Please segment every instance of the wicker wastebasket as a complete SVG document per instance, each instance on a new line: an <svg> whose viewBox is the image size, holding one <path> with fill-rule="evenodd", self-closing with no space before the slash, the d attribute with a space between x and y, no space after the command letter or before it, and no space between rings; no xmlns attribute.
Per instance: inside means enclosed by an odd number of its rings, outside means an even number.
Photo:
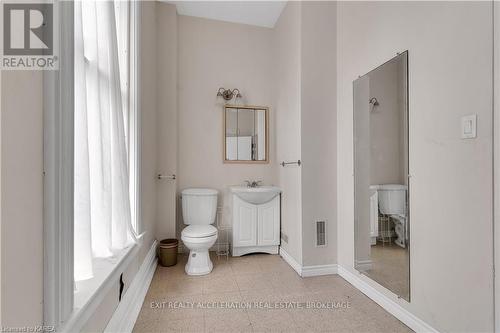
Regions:
<svg viewBox="0 0 500 333"><path fill-rule="evenodd" d="M160 241L158 253L160 265L168 267L169 266L173 266L177 264L178 241L177 239L165 239Z"/></svg>

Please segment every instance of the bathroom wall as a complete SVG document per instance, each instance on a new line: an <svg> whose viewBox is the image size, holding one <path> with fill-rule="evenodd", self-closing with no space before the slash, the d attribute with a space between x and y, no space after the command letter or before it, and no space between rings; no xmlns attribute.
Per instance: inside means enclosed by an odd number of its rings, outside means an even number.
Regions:
<svg viewBox="0 0 500 333"><path fill-rule="evenodd" d="M278 162L285 161L296 161L301 159L301 98L301 24L301 2L288 2L275 27L274 34L275 98L277 131L277 156ZM302 171L301 167L295 166L279 167L279 186L283 189L281 216L282 222L281 226L282 234L281 247L300 264L302 264L302 191L301 183Z"/></svg>
<svg viewBox="0 0 500 333"><path fill-rule="evenodd" d="M496 167L494 169L494 244L500 244L500 168ZM494 54L496 55L500 54L500 3L494 1L493 5L494 9ZM495 294L495 327L500 327L500 305L500 276L495 274L494 288ZM500 86L500 56L494 56L494 87ZM500 155L499 151L500 143L500 135L494 135L494 166L500 165ZM500 114L500 93L499 89L494 89L494 114ZM495 267L500 267L500 250L497 245L494 248L494 261ZM494 117L494 133L498 133L500 130L500 121L499 117Z"/></svg>
<svg viewBox="0 0 500 333"><path fill-rule="evenodd" d="M2 326L15 327L41 325L43 320L43 152L43 112L42 71L2 71L1 96L1 167L0 171L1 185L1 255L1 294Z"/></svg>
<svg viewBox="0 0 500 333"><path fill-rule="evenodd" d="M302 161L302 166L279 167L280 185L283 189L282 212L282 248L303 266L335 264L337 255L336 194L336 25L336 2L288 2L275 27L276 101L277 119L277 152L279 161ZM327 246L316 247L316 221L326 221Z"/></svg>
<svg viewBox="0 0 500 333"><path fill-rule="evenodd" d="M158 134L156 143L157 147L157 172L166 175L178 174L177 168L178 130L177 91L177 56L178 52L177 45L178 30L177 14L175 5L162 2L156 2L156 45L157 50L156 57L157 64L156 69L156 83L157 109L156 130ZM175 238L175 219L177 182L165 179L157 182L156 212L157 222L156 236L158 240L166 238Z"/></svg>
<svg viewBox="0 0 500 333"><path fill-rule="evenodd" d="M1 126L2 122L1 120L2 108L2 73L0 70L0 285L1 287L3 279L2 274L2 266L1 262L2 254L2 248L1 244L2 244L1 238L2 232L1 233L2 217L2 213L1 215L2 207L2 193L1 189L2 179L1 174L2 156L1 152L2 140L2 130ZM0 327L3 327L2 316L2 288L0 287Z"/></svg>
<svg viewBox="0 0 500 333"><path fill-rule="evenodd" d="M337 185L337 136L336 105L337 101L336 86L336 3L326 1L302 2L300 19L301 27L301 74L300 103L301 113L300 118L302 169L301 175L302 199L302 240L303 266L333 264L337 263L337 219L336 215L337 207L336 189ZM326 246L316 247L316 221L326 221L327 242Z"/></svg>
<svg viewBox="0 0 500 333"><path fill-rule="evenodd" d="M363 102L368 103L369 99L373 97L377 98L379 105L374 108L370 105L370 110L369 114L370 120L369 138L371 147L370 152L371 159L370 166L370 179L371 185L378 184L406 184L404 147L402 147L406 133L403 122L405 109L400 94L399 86L403 83L399 80L400 73L403 69L400 61L392 61L384 65L383 70L376 70L370 73L369 78L369 92L368 99Z"/></svg>
<svg viewBox="0 0 500 333"><path fill-rule="evenodd" d="M184 16L178 16L178 167L179 171L177 185L179 190L190 187L210 187L220 191L219 206L223 207L227 186L240 184L246 179L262 180L266 184L277 184L276 133L275 119L277 112L274 107L273 90L274 85L273 68L273 38L272 29ZM270 107L270 164L223 164L223 100L215 98L219 87L239 89L244 97L238 103ZM178 202L177 216L178 220L177 234L179 239L183 227L182 220L181 207ZM227 206L221 210L225 224L231 222ZM159 36L165 31L158 31ZM166 112L160 108L159 112Z"/></svg>
<svg viewBox="0 0 500 333"><path fill-rule="evenodd" d="M492 154L492 3L450 2L437 3L395 2L365 3L341 2L338 7L337 19L338 23L337 67L338 75L338 224L339 263L355 274L353 263L353 187L352 140L353 80L395 56L397 52L409 50L409 94L410 158L411 284L411 303L400 299L364 276L359 277L441 332L493 331ZM460 140L460 117L472 113L478 114L478 138L470 140Z"/></svg>

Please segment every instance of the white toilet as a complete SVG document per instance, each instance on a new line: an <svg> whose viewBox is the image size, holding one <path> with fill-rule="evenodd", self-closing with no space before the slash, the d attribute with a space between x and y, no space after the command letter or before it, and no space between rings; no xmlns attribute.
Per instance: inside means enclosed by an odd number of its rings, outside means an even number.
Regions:
<svg viewBox="0 0 500 333"><path fill-rule="evenodd" d="M369 188L377 191L378 201L378 209L382 214L390 216L395 225L395 230L397 237L395 243L401 247L406 247L406 242L408 229L407 222L407 186L398 184L385 184L381 185L373 185Z"/></svg>
<svg viewBox="0 0 500 333"><path fill-rule="evenodd" d="M184 245L190 250L189 257L185 270L188 275L203 275L208 274L212 271L213 265L209 256L209 248L215 244L218 235L217 228L212 225L215 221L217 208L217 199L218 191L213 189L199 188L191 188L182 191L182 211L184 224L189 225L182 230L181 237Z"/></svg>

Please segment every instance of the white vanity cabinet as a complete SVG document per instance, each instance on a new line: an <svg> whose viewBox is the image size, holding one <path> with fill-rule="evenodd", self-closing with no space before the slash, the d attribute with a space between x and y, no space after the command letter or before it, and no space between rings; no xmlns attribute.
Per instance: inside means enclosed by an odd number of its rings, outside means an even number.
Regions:
<svg viewBox="0 0 500 333"><path fill-rule="evenodd" d="M266 253L277 254L280 241L280 198L279 194L269 201L261 204L254 204L243 200L237 195L233 193L232 198L233 225L232 250L232 256L240 256L249 253L262 252Z"/></svg>

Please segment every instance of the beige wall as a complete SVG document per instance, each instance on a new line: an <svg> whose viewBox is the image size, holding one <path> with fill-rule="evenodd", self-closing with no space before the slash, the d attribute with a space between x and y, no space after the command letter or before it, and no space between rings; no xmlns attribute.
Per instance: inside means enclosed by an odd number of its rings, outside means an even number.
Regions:
<svg viewBox="0 0 500 333"><path fill-rule="evenodd" d="M308 256L304 265L336 263L336 95L336 41L335 26L336 4L319 2L312 4L288 3L274 30L270 29L183 16L175 17L173 5L157 4L158 26L158 122L159 144L158 164L160 173L169 174L177 167L177 190L195 186L212 187L220 191L223 224L231 224L230 207L225 206L227 185L241 184L245 179L260 179L269 184L277 184L283 189L282 230L289 242L282 240L282 246L301 264L303 255ZM241 89L243 96L242 104L270 106L270 165L242 165L222 164L222 115L223 102L214 95L220 86ZM173 182L160 182L158 196L158 237L172 236L171 210ZM315 247L315 224L317 220L327 220L328 247ZM172 52L178 48L178 96L170 96L168 87L175 87L175 56ZM276 162L302 159L306 161L302 167L279 167ZM182 228L181 204L177 201L177 238ZM176 20L178 37L174 36ZM323 39L323 32L331 37ZM178 140L177 149L172 145Z"/></svg>
<svg viewBox="0 0 500 333"><path fill-rule="evenodd" d="M303 2L301 8L301 96L300 100L301 114L301 148L303 165L301 174L302 190L302 240L303 266L313 265L335 264L337 260L336 183L337 172L336 101L336 2ZM316 221L326 221L327 235L327 245L323 247L316 247Z"/></svg>
<svg viewBox="0 0 500 333"><path fill-rule="evenodd" d="M500 57L498 56L500 53L500 3L494 1L494 55L495 53L494 62L494 114L500 114L500 91L496 88L500 86ZM500 244L500 168L496 167L494 169L494 242L495 246L494 261L495 267L500 267L500 248L495 244ZM500 129L500 118L495 115L494 120L494 165L496 166L500 165L500 136L497 134ZM495 327L500 328L500 278L499 274L495 274L494 288L495 292Z"/></svg>
<svg viewBox="0 0 500 333"><path fill-rule="evenodd" d="M301 117L300 113L301 75L300 69L301 63L300 55L301 51L301 4L297 2L289 2L284 9L274 29L274 64L275 80L274 84L276 117L276 123L280 125L276 127L277 143L277 161L296 161L301 159ZM302 263L302 222L301 168L296 166L289 166L284 168L280 166L278 170L279 178L279 186L283 189L281 217L282 221L281 228L283 234L287 236L288 241L282 238L281 243L282 248L287 252L300 264Z"/></svg>
<svg viewBox="0 0 500 333"><path fill-rule="evenodd" d="M157 50L156 54L157 60L157 81L155 86L157 93L157 116L156 127L157 137L156 141L157 149L157 172L166 175L178 174L177 169L178 130L177 101L177 47L178 27L176 9L175 5L157 2L156 9ZM160 180L157 186L157 222L156 237L160 240L166 238L175 238L175 218L177 182L170 180Z"/></svg>
<svg viewBox="0 0 500 333"><path fill-rule="evenodd" d="M266 184L278 184L275 142L275 116L278 112L273 106L273 92L272 29L184 16L178 16L178 171L178 190L190 187L210 187L221 191L219 206L224 206L223 197L228 185L240 184L246 179L262 180ZM223 164L223 100L215 98L219 87L239 89L244 97L239 103L270 107L270 164ZM177 228L178 238L183 227L181 213L179 204L177 213L179 224ZM230 223L229 208L224 207L222 212L225 223Z"/></svg>
<svg viewBox="0 0 500 333"><path fill-rule="evenodd" d="M282 239L282 247L302 266L333 264L337 263L336 188L336 24L334 19L336 15L336 2L288 2L276 25L274 33L275 53L275 91L277 122L277 147L278 161L303 161L301 167L291 166L279 169L279 186L283 189L282 212L282 233L288 237L288 242ZM327 221L327 245L323 247L316 247L316 221Z"/></svg>
<svg viewBox="0 0 500 333"><path fill-rule="evenodd" d="M2 213L1 215L2 207L2 192L1 187L2 181L1 172L0 170L0 327L3 327L2 314L2 290L1 286L3 281L2 274L2 248L1 244L2 244L1 240ZM2 106L2 71L0 71L0 169L1 171L2 160L1 148L2 140L2 131L1 127L2 121L1 122Z"/></svg>
<svg viewBox="0 0 500 333"><path fill-rule="evenodd" d="M156 61L157 57L156 22L156 7L157 3L152 1L141 2L141 17L142 23L141 27L140 62L140 75L141 136L141 147L142 151L141 162L141 187L142 195L141 199L142 211L142 220L143 228L147 231L144 237L145 244L151 244L156 237L155 233L157 220L157 204L156 200L157 192L157 183L156 179L157 169L157 146L158 142L157 133L157 90L154 88L156 84L157 72ZM147 252L150 246L146 246L142 252L142 258Z"/></svg>
<svg viewBox="0 0 500 333"><path fill-rule="evenodd" d="M390 298L440 331L462 332L493 331L492 218L492 22L491 3L448 2L444 3L345 3L338 6L338 157L338 223L339 263L353 272L353 244L352 81L358 77L395 56L396 52L409 50L410 173L411 269L411 304L399 299L365 277L361 277ZM478 137L474 140L460 140L460 117L471 113L478 113Z"/></svg>
<svg viewBox="0 0 500 333"><path fill-rule="evenodd" d="M401 103L400 92L399 87L404 84L400 80L400 70L403 70L401 61L392 61L385 64L383 67L373 71L368 76L369 86L369 93L363 102L367 103L369 99L373 97L377 98L379 105L374 108L370 105L369 110L370 128L369 132L370 156L371 161L370 166L370 185L383 184L406 184L405 165L405 154L402 145L405 142L404 137L406 133L403 126L404 113L406 109ZM367 162L360 160L361 165Z"/></svg>
<svg viewBox="0 0 500 333"><path fill-rule="evenodd" d="M26 71L3 71L1 89L1 144L1 222L1 255L1 295L2 325L12 327L40 325L43 320L43 179L43 115L42 72Z"/></svg>

